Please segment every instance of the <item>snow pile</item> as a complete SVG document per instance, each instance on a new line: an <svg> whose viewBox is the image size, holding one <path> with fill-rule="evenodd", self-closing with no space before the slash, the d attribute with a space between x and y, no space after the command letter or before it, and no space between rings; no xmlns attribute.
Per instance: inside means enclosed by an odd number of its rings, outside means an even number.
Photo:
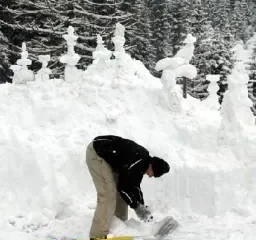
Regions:
<svg viewBox="0 0 256 240"><path fill-rule="evenodd" d="M93 55L94 60L92 65L90 65L83 75L84 81L90 84L102 86L105 85L110 85L115 88L121 87L119 85L126 86L132 88L138 86L153 87L151 86L157 87L161 84L151 75L142 62L135 59L131 58L131 56L125 52L124 46L125 40L124 34L125 29L119 22L116 26L116 30L113 38L112 38L115 48L113 52L109 50L105 47L101 37L98 35L96 50ZM113 55L113 59L111 58Z"/></svg>
<svg viewBox="0 0 256 240"><path fill-rule="evenodd" d="M256 171L255 160L256 128L241 122L243 138L240 134L235 146L228 140L225 145L219 140L222 118L219 111L209 107L192 98L187 99L181 112L172 112L162 104L163 93L159 79L153 78L143 66L120 50L119 56L105 75L96 67L89 68L82 79L64 81L59 79L43 82L30 82L26 85L17 85L5 84L0 86L0 207L1 215L0 226L1 238L28 240L58 239L62 236L69 236L87 239L95 202L95 190L85 164L85 147L95 136L105 134L115 134L132 139L148 148L152 154L166 159L171 164L171 173L159 179L144 179L142 185L146 202L150 206L157 220L166 215L173 215L181 224L181 228L173 234L173 239L206 239L251 240L255 238L256 210ZM126 225L115 218L112 228L113 234L142 234L148 232L148 228L131 229L132 218ZM122 36L117 34L119 44L123 44ZM136 218L132 210L129 216ZM127 59L127 70L123 60ZM242 69L236 69L240 74ZM146 73L141 75L136 73Z"/></svg>

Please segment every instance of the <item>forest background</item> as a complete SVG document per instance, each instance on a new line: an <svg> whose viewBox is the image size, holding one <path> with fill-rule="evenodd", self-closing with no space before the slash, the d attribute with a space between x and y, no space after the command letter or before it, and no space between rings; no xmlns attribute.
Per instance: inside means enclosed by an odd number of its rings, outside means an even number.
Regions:
<svg viewBox="0 0 256 240"><path fill-rule="evenodd" d="M227 78L234 66L233 53L232 49L238 41L243 41L246 47L247 40L254 34L256 25L256 0L142 0L0 0L0 83L11 82L13 73L10 69L11 65L15 63L20 56L22 42L26 42L29 57L32 61L31 69L36 72L41 66L38 60L38 55L51 54L51 60L48 67L52 69L51 78L62 77L65 66L59 61L59 57L67 51L66 42L63 38L68 26L73 26L79 38L75 50L81 57L77 67L84 70L92 61L92 54L95 49L97 34L101 34L108 49L113 49L113 44L111 40L117 21L126 27L126 50L134 58L142 61L152 74L159 77L159 73L155 71L155 65L158 60L175 55L182 46L187 34L191 33L197 38L194 55L191 63L197 67L198 75L195 79L189 81L187 91L191 96L203 100L208 96L206 74L216 74L220 75L219 85L220 89L218 93L221 101L224 93L227 88ZM256 45L254 55L248 64L249 75L248 94L254 105L252 110L256 115ZM183 83L178 78L177 83Z"/></svg>

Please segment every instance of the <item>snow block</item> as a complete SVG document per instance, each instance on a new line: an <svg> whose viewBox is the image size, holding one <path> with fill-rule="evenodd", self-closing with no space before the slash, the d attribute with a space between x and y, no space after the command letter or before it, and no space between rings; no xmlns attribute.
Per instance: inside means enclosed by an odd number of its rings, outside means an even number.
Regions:
<svg viewBox="0 0 256 240"><path fill-rule="evenodd" d="M165 180L162 184L156 183L157 199L153 200L156 210L161 208L162 205L165 210L167 209L163 206L168 206L181 213L187 215L194 214L205 215L209 217L220 216L224 215L228 212L237 209L244 213L249 210L245 208L251 205L251 200L255 205L256 199L256 167L248 169L234 168L218 170L218 171L205 167L194 167L183 166L175 169Z"/></svg>

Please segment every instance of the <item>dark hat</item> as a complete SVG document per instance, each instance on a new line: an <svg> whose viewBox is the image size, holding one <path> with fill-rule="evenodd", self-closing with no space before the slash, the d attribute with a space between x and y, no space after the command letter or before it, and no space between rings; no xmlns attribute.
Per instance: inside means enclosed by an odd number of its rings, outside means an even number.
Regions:
<svg viewBox="0 0 256 240"><path fill-rule="evenodd" d="M152 157L151 159L151 163L154 174L154 177L159 177L168 172L169 172L170 168L169 164L167 162L160 158L156 157Z"/></svg>

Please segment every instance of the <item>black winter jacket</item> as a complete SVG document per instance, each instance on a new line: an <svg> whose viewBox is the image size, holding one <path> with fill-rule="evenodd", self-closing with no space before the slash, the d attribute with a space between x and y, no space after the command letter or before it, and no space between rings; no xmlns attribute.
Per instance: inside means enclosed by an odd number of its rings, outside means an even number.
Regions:
<svg viewBox="0 0 256 240"><path fill-rule="evenodd" d="M100 136L96 137L93 141L93 146L97 154L107 162L118 175L117 188L121 196L131 208L136 208L140 204L144 204L143 194L142 194L140 186L143 176L148 168L150 163L150 158L148 150L131 140L122 138L117 136L109 135L104 136Z"/></svg>

